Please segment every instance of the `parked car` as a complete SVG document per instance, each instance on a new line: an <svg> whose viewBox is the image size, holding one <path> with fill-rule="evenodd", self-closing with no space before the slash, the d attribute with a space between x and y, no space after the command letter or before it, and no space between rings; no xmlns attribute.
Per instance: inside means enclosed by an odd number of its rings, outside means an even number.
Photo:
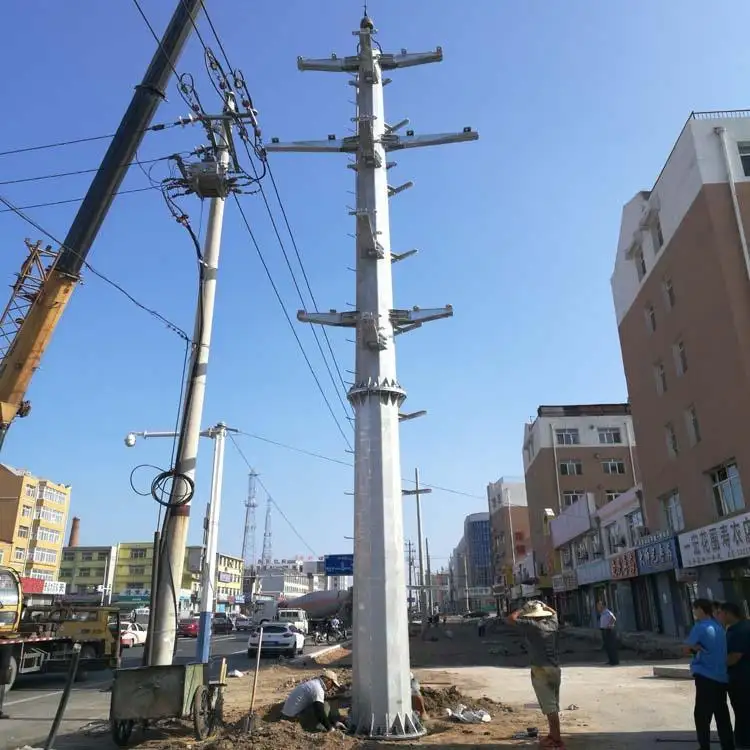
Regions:
<svg viewBox="0 0 750 750"><path fill-rule="evenodd" d="M178 624L178 628L177 633L178 637L186 637L197 638L199 629L199 622L197 618L191 618L189 619L181 620Z"/></svg>
<svg viewBox="0 0 750 750"><path fill-rule="evenodd" d="M235 627L237 631L248 631L252 630L252 624L249 618L244 616L236 617L235 623Z"/></svg>
<svg viewBox="0 0 750 750"><path fill-rule="evenodd" d="M252 658L256 656L260 647L261 653L282 653L291 658L303 653L305 636L295 625L280 623L272 623L264 626L262 634L262 642L260 642L260 631L253 632L249 637L248 644L248 657Z"/></svg>
<svg viewBox="0 0 750 750"><path fill-rule="evenodd" d="M224 613L214 613L212 620L212 632L214 635L231 633L233 631L234 627L232 620Z"/></svg>
<svg viewBox="0 0 750 750"><path fill-rule="evenodd" d="M120 642L122 648L130 648L134 646L145 645L147 634L147 629L142 625L138 623L128 622L122 622L120 629Z"/></svg>

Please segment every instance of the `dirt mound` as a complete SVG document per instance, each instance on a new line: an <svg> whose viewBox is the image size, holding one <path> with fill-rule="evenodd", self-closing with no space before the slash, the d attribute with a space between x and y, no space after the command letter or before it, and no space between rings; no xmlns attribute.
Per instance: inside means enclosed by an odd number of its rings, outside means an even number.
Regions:
<svg viewBox="0 0 750 750"><path fill-rule="evenodd" d="M461 693L456 686L453 685L443 690L438 690L423 686L421 690L425 704L425 708L430 716L439 716L445 714L446 709L455 710L458 705L463 705L470 709L482 709L486 711L492 716L499 713L514 713L513 707L494 701L486 697L478 698L472 698Z"/></svg>

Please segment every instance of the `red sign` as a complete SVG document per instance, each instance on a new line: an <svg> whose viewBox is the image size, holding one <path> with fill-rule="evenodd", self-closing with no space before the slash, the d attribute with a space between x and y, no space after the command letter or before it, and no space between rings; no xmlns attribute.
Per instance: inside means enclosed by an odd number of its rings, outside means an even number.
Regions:
<svg viewBox="0 0 750 750"><path fill-rule="evenodd" d="M610 571L612 580L620 580L638 577L636 555L635 550L632 550L610 558Z"/></svg>
<svg viewBox="0 0 750 750"><path fill-rule="evenodd" d="M44 594L44 580L36 578L25 577L21 577L20 580L23 594Z"/></svg>

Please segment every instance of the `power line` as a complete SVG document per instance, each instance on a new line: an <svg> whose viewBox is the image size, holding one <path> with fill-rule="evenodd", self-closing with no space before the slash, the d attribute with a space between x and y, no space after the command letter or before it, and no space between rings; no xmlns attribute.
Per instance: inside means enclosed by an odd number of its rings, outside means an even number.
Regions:
<svg viewBox="0 0 750 750"><path fill-rule="evenodd" d="M354 464L346 461L325 455L320 453L281 442L256 434L239 430L237 434L263 442L298 453L339 465L349 468L353 468ZM426 484L420 480L420 486L433 489L450 494L476 499L484 500L486 497L438 485ZM402 481L415 485L415 478L403 477Z"/></svg>
<svg viewBox="0 0 750 750"><path fill-rule="evenodd" d="M248 459L237 443L232 433L228 433L228 436L250 472L256 474L256 480L260 486L265 492L271 502L289 526L293 532L307 549L317 558L317 554L315 551L298 531L274 499Z"/></svg>
<svg viewBox="0 0 750 750"><path fill-rule="evenodd" d="M184 330L155 310L142 303L120 285L96 269L84 259L83 264L90 272L115 289L137 307L163 323L187 342L193 341ZM78 252L70 248L30 217L23 213L23 210L1 195L0 202L4 204L8 210L13 212L63 249L73 253L79 257L82 257Z"/></svg>
<svg viewBox="0 0 750 750"><path fill-rule="evenodd" d="M248 221L247 217L237 195L233 193L233 197L248 233L253 244L277 299L282 309L285 318L317 386L332 417L338 429L350 450L352 450L351 442L342 427L323 388L319 378L306 352L284 303L277 286L274 281L262 252Z"/></svg>
<svg viewBox="0 0 750 750"><path fill-rule="evenodd" d="M0 157L5 156L31 152L78 144L110 139L114 137L115 133L110 134L87 137L45 144L17 148L4 151L0 151ZM137 132L142 133L152 131L158 131L177 126L183 123L165 123L153 125Z"/></svg>
<svg viewBox="0 0 750 750"><path fill-rule="evenodd" d="M79 203L83 201L85 197L77 197L79 198L65 199L21 206L15 206L11 208L0 209L0 213L14 212L16 213L21 210L25 210L37 208L52 207L66 204ZM124 195L144 192L156 189L153 185L147 187L137 188L117 191L114 195ZM11 205L4 201L7 205Z"/></svg>

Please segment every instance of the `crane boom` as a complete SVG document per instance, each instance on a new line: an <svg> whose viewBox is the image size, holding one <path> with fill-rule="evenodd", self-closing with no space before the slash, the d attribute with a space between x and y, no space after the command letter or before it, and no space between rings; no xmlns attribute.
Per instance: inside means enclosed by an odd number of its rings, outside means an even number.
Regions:
<svg viewBox="0 0 750 750"><path fill-rule="evenodd" d="M165 97L165 89L201 8L203 0L177 0L177 6L140 85L138 86L69 230L53 266L47 270L32 302L19 321L12 339L0 343L0 349L4 355L0 364L0 449L15 416L26 416L30 407L24 396L78 281L80 271L118 190L160 103ZM9 305L18 300L15 290Z"/></svg>

